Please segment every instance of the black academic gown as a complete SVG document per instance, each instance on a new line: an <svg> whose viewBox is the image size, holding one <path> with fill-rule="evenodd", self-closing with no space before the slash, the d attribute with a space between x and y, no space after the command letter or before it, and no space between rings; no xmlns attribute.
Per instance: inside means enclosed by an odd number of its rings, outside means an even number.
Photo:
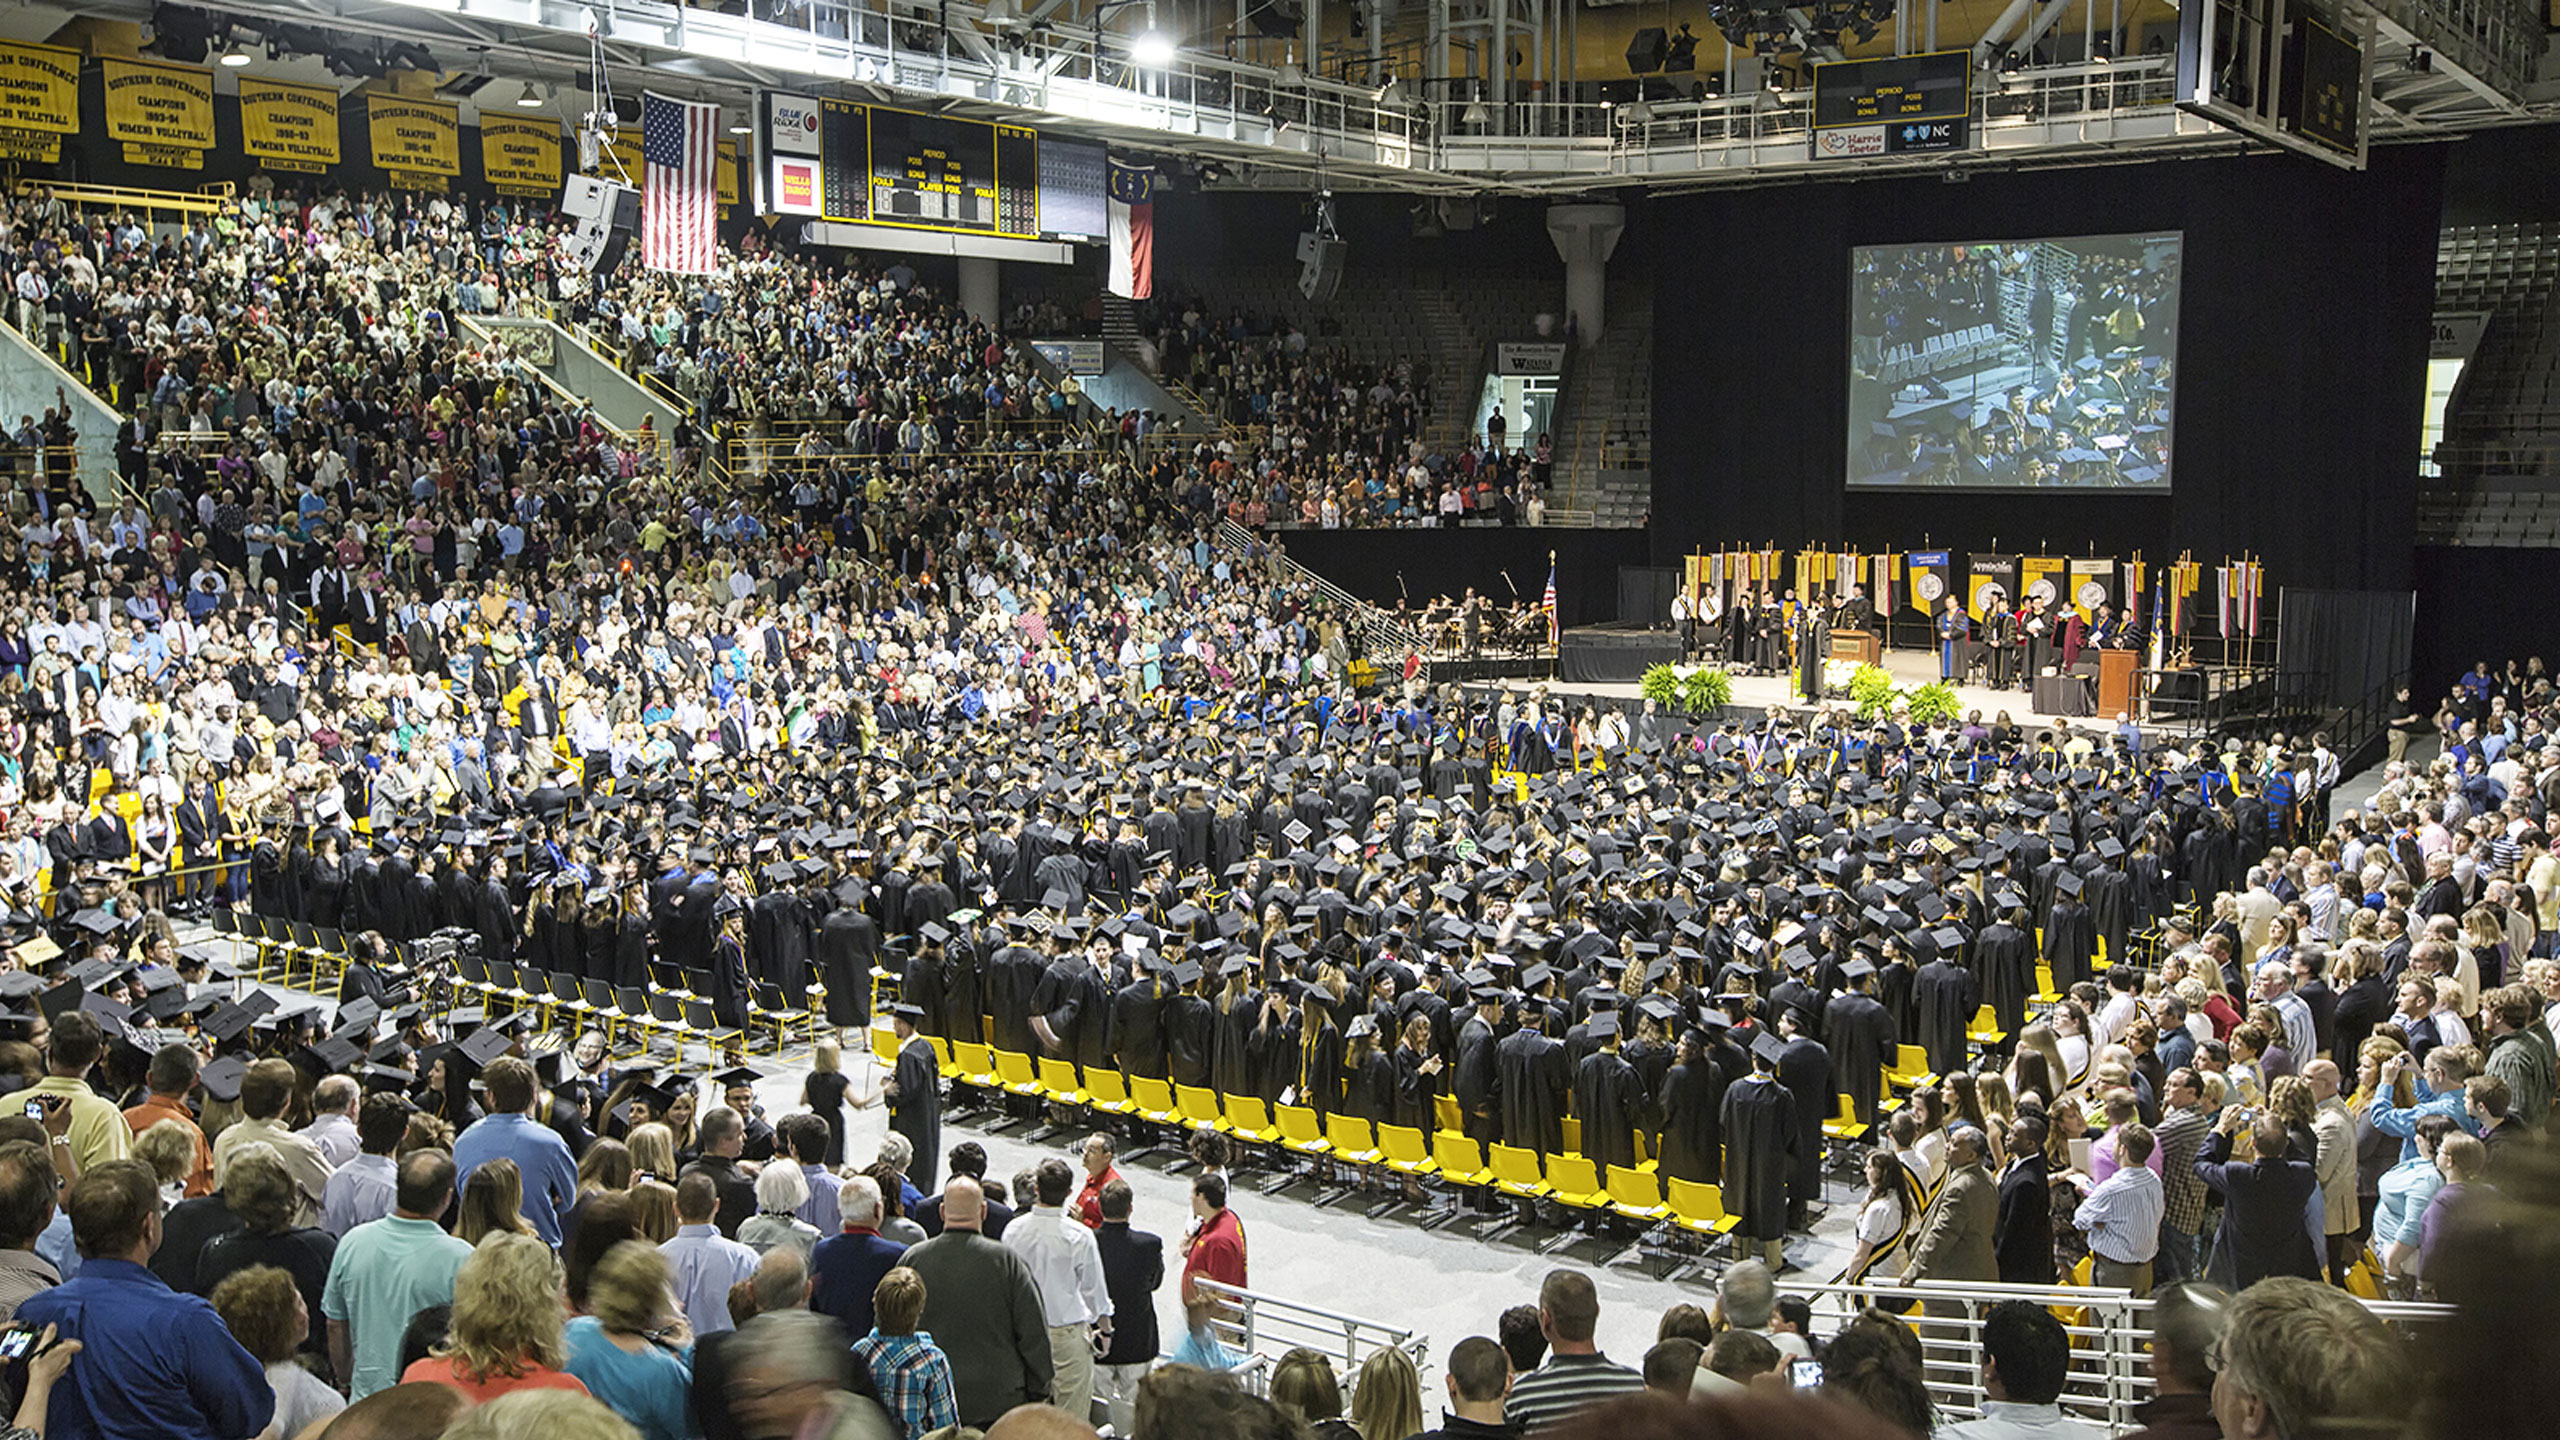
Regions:
<svg viewBox="0 0 2560 1440"><path fill-rule="evenodd" d="M2049 968L2056 991L2067 994L2073 985L2091 978L2095 939L2089 908L2083 903L2058 895L2048 917L2044 935L2044 960Z"/></svg>
<svg viewBox="0 0 2560 1440"><path fill-rule="evenodd" d="M1673 1064L1665 1076L1657 1106L1661 1123L1659 1170L1664 1177L1711 1184L1719 1183L1722 1171L1722 1106L1726 1081L1714 1065L1702 1059L1697 1065Z"/></svg>
<svg viewBox="0 0 2560 1440"><path fill-rule="evenodd" d="M1801 1141L1794 1097L1773 1075L1755 1074L1731 1085L1724 1095L1720 1117L1725 1145L1722 1196L1726 1211L1738 1219L1734 1234L1746 1240L1769 1241L1783 1239L1788 1209L1788 1191Z"/></svg>
<svg viewBox="0 0 2560 1440"><path fill-rule="evenodd" d="M750 994L744 947L736 941L724 936L715 944L711 977L712 987L711 998L716 1019L722 1027L743 1031L747 1024L750 1006Z"/></svg>
<svg viewBox="0 0 2560 1440"><path fill-rule="evenodd" d="M1927 1051L1932 1071L1943 1074L1964 1068L1969 1054L1969 1027L1980 1006L1980 985L1971 972L1943 958L1922 967L1914 983L1915 1031L1912 1043L1918 1043Z"/></svg>
<svg viewBox="0 0 2560 1440"><path fill-rule="evenodd" d="M1567 1086L1562 1044L1533 1030L1523 1029L1502 1040L1497 1047L1497 1068L1504 1143L1542 1155L1563 1154L1562 1119Z"/></svg>
<svg viewBox="0 0 2560 1440"><path fill-rule="evenodd" d="M1471 1016L1457 1034L1452 1092L1462 1114L1462 1132L1482 1145L1501 1140L1503 1115L1500 1103L1498 1049L1493 1027L1479 1016Z"/></svg>
<svg viewBox="0 0 2560 1440"><path fill-rule="evenodd" d="M1798 1135L1790 1195L1791 1203L1808 1204L1821 1199L1821 1121L1831 1108L1836 1091L1833 1079L1835 1071L1831 1056L1821 1044L1803 1036L1787 1041L1777 1065L1778 1078L1791 1094Z"/></svg>
<svg viewBox="0 0 2560 1440"><path fill-rule="evenodd" d="M1884 1068L1894 1057L1900 1040L1898 1028L1879 1000L1865 993L1845 992L1833 998L1825 1014L1826 1045L1837 1065L1838 1093L1849 1096L1860 1123L1875 1124Z"/></svg>
<svg viewBox="0 0 2560 1440"><path fill-rule="evenodd" d="M1605 1177L1609 1166L1632 1170L1638 1162L1633 1132L1646 1122L1651 1106L1640 1075L1621 1053L1601 1049L1583 1058L1577 1070L1574 1087L1575 1109L1581 1123L1581 1149Z"/></svg>
<svg viewBox="0 0 2560 1440"><path fill-rule="evenodd" d="M925 1035L912 1035L899 1050L892 1078L897 1091L889 1100L889 1127L907 1139L914 1149L909 1178L921 1191L933 1191L934 1168L941 1151L939 1140L941 1103L937 1052Z"/></svg>
<svg viewBox="0 0 2560 1440"><path fill-rule="evenodd" d="M2030 935L2002 921L1985 928L1973 946L1973 965L1986 1003L1991 1004L2001 1029L2013 1034L2024 1028L2027 1003L2035 991L2035 953Z"/></svg>
<svg viewBox="0 0 2560 1440"><path fill-rule="evenodd" d="M1208 1086L1212 1084L1212 1062L1215 1045L1215 1018L1208 1000L1185 991L1168 997L1162 1006L1167 1068L1175 1085Z"/></svg>

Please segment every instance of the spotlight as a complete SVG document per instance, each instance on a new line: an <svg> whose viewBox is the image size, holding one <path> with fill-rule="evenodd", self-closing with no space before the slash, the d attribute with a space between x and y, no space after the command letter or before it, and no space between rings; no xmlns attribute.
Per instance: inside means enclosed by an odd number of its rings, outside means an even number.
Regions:
<svg viewBox="0 0 2560 1440"><path fill-rule="evenodd" d="M546 88L538 82L527 82L523 87L515 103L520 107L529 109L538 108L548 103L550 97Z"/></svg>
<svg viewBox="0 0 2560 1440"><path fill-rule="evenodd" d="M1133 62L1145 68L1163 68L1172 64L1175 58L1176 48L1172 39L1159 30L1150 28L1137 36L1131 43L1130 55Z"/></svg>
<svg viewBox="0 0 2560 1440"><path fill-rule="evenodd" d="M222 66L235 69L245 67L251 63L253 56L247 44L235 37L231 42L219 62Z"/></svg>

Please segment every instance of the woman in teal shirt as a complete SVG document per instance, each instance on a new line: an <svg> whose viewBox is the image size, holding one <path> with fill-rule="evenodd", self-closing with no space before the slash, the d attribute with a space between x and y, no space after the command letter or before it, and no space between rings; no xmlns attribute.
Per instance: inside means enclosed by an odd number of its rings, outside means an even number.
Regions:
<svg viewBox="0 0 2560 1440"><path fill-rule="evenodd" d="M587 1314L571 1319L566 1328L567 1372L585 1383L591 1394L633 1424L645 1440L697 1440L701 1433L690 1400L693 1337L682 1313L670 1304L670 1275L665 1260L654 1247L636 1239L614 1246L588 1277Z"/></svg>

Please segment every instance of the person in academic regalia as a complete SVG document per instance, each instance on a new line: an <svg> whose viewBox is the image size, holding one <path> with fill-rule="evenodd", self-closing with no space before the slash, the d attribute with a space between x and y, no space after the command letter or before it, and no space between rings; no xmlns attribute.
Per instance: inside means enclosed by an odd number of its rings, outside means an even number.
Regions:
<svg viewBox="0 0 2560 1440"><path fill-rule="evenodd" d="M1975 976L1943 952L1921 968L1914 983L1916 1029L1913 1042L1925 1047L1933 1073L1944 1074L1964 1068L1969 1056L1969 1028L1981 1004L1981 987Z"/></svg>
<svg viewBox="0 0 2560 1440"><path fill-rule="evenodd" d="M1395 1125L1415 1129L1427 1136L1437 1129L1436 1101L1441 1089L1446 1064L1433 1048L1433 1025L1429 1016L1415 1012L1406 1020L1395 1055L1395 1093L1391 1119Z"/></svg>
<svg viewBox="0 0 2560 1440"><path fill-rule="evenodd" d="M1162 1020L1169 1077L1176 1086L1208 1087L1212 1085L1216 1019L1208 1000L1198 992L1202 976L1198 961L1185 959L1174 968L1175 991L1164 1000Z"/></svg>
<svg viewBox="0 0 2560 1440"><path fill-rule="evenodd" d="M1276 1026L1279 996L1255 989L1250 982L1251 962L1245 957L1235 957L1222 968L1226 986L1212 1005L1211 1087L1223 1094L1255 1095L1272 1104L1285 1082L1272 1083L1268 1052L1272 1037L1265 1020Z"/></svg>
<svg viewBox="0 0 2560 1440"><path fill-rule="evenodd" d="M1894 1059L1900 1038L1895 1022L1869 991L1875 967L1862 953L1841 968L1848 988L1832 998L1825 1012L1824 1032L1829 1052L1837 1064L1839 1093L1847 1095L1861 1124L1874 1125L1884 1069Z"/></svg>
<svg viewBox="0 0 2560 1440"><path fill-rule="evenodd" d="M1119 1068L1132 1077L1162 1080L1169 1076L1165 1018L1167 990L1162 977L1152 966L1113 994L1111 1005L1110 1033Z"/></svg>
<svg viewBox="0 0 2560 1440"><path fill-rule="evenodd" d="M1995 586L1982 591L1981 600L1984 610L1981 636L1986 669L1985 684L1993 690L2014 687L2021 668L2016 618L2006 607L2005 598Z"/></svg>
<svg viewBox="0 0 2560 1440"><path fill-rule="evenodd" d="M1719 1183L1722 1172L1722 1109L1727 1079L1708 1057L1701 1032L1692 1029L1684 1034L1661 1087L1656 1108L1662 1125L1658 1171L1665 1177L1711 1184Z"/></svg>
<svg viewBox="0 0 2560 1440"><path fill-rule="evenodd" d="M516 953L516 923L506 883L508 861L502 856L493 856L488 863L488 876L476 888L474 928L480 937L482 955L485 960L511 963Z"/></svg>
<svg viewBox="0 0 2560 1440"><path fill-rule="evenodd" d="M1719 1122L1725 1146L1722 1192L1725 1207L1738 1221L1733 1233L1742 1241L1759 1248L1773 1264L1779 1262L1788 1216L1788 1192L1798 1165L1797 1152L1802 1143L1794 1096L1777 1078L1776 1067L1785 1046L1776 1036L1763 1032L1752 1040L1753 1072L1726 1089Z"/></svg>
<svg viewBox="0 0 2560 1440"><path fill-rule="evenodd" d="M1047 970L1039 951L1016 931L987 958L982 984L983 995L992 1024L991 1043L995 1049L1016 1054L1037 1055L1042 1045L1032 1025L1033 1001ZM1016 927L1026 922L1017 916L1007 923Z"/></svg>
<svg viewBox="0 0 2560 1440"><path fill-rule="evenodd" d="M898 1044L893 1071L883 1083L878 1098L888 1101L890 1129L907 1139L914 1151L907 1179L923 1192L935 1190L935 1167L941 1153L940 1138L941 1093L938 1055L932 1043L917 1030L915 1008L902 1003L891 1006L893 1030ZM852 1103L866 1109L872 1098L855 1096Z"/></svg>
<svg viewBox="0 0 2560 1440"><path fill-rule="evenodd" d="M1834 1103L1837 1090L1834 1078L1837 1069L1827 1049L1807 1034L1809 1017L1801 1010L1789 1009L1779 1017L1783 1044L1777 1067L1777 1076L1793 1097L1798 1137L1789 1189L1789 1224L1800 1229L1806 1225L1810 1205L1821 1198L1821 1122Z"/></svg>
<svg viewBox="0 0 2560 1440"><path fill-rule="evenodd" d="M648 964L654 952L648 905L648 884L644 877L635 876L625 883L622 901L614 913L615 933L609 982L619 989L641 989L649 983Z"/></svg>
<svg viewBox="0 0 2560 1440"><path fill-rule="evenodd" d="M1952 683L1962 681L1968 672L1971 641L1971 627L1959 597L1951 594L1945 597L1943 607L1936 620L1936 632L1942 680Z"/></svg>
<svg viewBox="0 0 2560 1440"><path fill-rule="evenodd" d="M2044 932L2044 958L2057 991L2066 993L2075 985L2090 978L2095 946L2095 932L2087 905L2081 899L2086 884L2077 872L2066 870L2056 875L2054 900Z"/></svg>
<svg viewBox="0 0 2560 1440"><path fill-rule="evenodd" d="M1350 1117L1374 1125L1393 1122L1397 1079L1395 1058L1378 1044L1378 1029L1374 1016L1364 1011L1351 1019L1346 1034L1346 1049L1343 1064L1344 1083L1342 1112Z"/></svg>
<svg viewBox="0 0 2560 1440"><path fill-rule="evenodd" d="M1634 1136L1637 1128L1647 1123L1651 1105L1635 1067L1621 1053L1621 1017L1613 1010L1595 1011L1588 1022L1592 1038L1600 1047L1580 1061L1573 1088L1575 1110L1581 1121L1581 1152L1593 1161L1604 1178L1610 1166L1632 1170L1639 1162Z"/></svg>
<svg viewBox="0 0 2560 1440"><path fill-rule="evenodd" d="M1799 608L1794 626L1796 685L1797 694L1807 702L1818 703L1823 697L1823 665L1828 657L1831 628L1825 613L1818 604L1806 603Z"/></svg>
<svg viewBox="0 0 2560 1440"><path fill-rule="evenodd" d="M342 922L349 867L343 855L339 836L335 830L323 829L314 837L314 848L304 880L303 915L311 925L326 929L338 929Z"/></svg>
<svg viewBox="0 0 2560 1440"><path fill-rule="evenodd" d="M917 932L912 950L901 969L898 994L901 1001L919 1010L918 1028L930 1036L948 1036L945 1008L943 948L950 933L938 922L929 921Z"/></svg>
<svg viewBox="0 0 2560 1440"><path fill-rule="evenodd" d="M1568 1081L1562 1043L1542 1033L1548 1017L1542 1004L1533 1002L1521 1009L1520 1027L1497 1045L1497 1077L1503 1143L1544 1155L1563 1153L1562 1121Z"/></svg>
<svg viewBox="0 0 2560 1440"><path fill-rule="evenodd" d="M2036 989L2034 941L2026 926L2026 912L2021 908L2005 908L1999 919L1982 931L1972 947L1972 962L1985 1002L1991 1005L2001 1030L2015 1035L2026 1023L2025 1006Z"/></svg>
<svg viewBox="0 0 2560 1440"><path fill-rule="evenodd" d="M1320 1119L1344 1111L1346 1039L1332 1017L1332 995L1320 984L1310 981L1297 982L1297 1009L1283 1031L1290 1086L1296 1090L1295 1103L1314 1111Z"/></svg>
<svg viewBox="0 0 2560 1440"><path fill-rule="evenodd" d="M744 904L731 895L718 902L725 908L717 910L718 926L710 975L713 1012L718 1025L744 1034L750 1012L750 992L746 966Z"/></svg>
<svg viewBox="0 0 2560 1440"><path fill-rule="evenodd" d="M1456 1061L1452 1092L1460 1110L1462 1132L1481 1146L1499 1141L1504 1135L1499 1083L1499 1061L1496 1030L1500 1017L1501 991L1488 985L1471 993L1476 1006L1458 1033L1455 1044Z"/></svg>

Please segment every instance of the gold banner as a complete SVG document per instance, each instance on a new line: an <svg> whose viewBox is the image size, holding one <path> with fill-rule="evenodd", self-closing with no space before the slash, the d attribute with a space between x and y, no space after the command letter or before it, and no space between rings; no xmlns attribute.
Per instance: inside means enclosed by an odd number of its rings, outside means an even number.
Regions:
<svg viewBox="0 0 2560 1440"><path fill-rule="evenodd" d="M61 138L59 134L13 130L0 130L0 161L52 164L60 162Z"/></svg>
<svg viewBox="0 0 2560 1440"><path fill-rule="evenodd" d="M2019 601L2042 598L2046 601L2048 614L2057 614L2069 602L2067 564L2065 558L2028 556L2021 559Z"/></svg>
<svg viewBox="0 0 2560 1440"><path fill-rule="evenodd" d="M204 165L205 151L195 147L141 143L128 141L122 145L124 158L127 164L199 171Z"/></svg>
<svg viewBox="0 0 2560 1440"><path fill-rule="evenodd" d="M501 192L519 195L557 197L562 189L563 162L559 119L551 117L500 117L484 113L479 127L483 178Z"/></svg>
<svg viewBox="0 0 2560 1440"><path fill-rule="evenodd" d="M408 188L443 188L439 185L420 185L403 175L429 175L451 178L460 176L458 105L446 102L374 94L367 98L367 117L372 163L395 176L393 183Z"/></svg>
<svg viewBox="0 0 2560 1440"><path fill-rule="evenodd" d="M340 162L339 94L333 89L243 76L239 90L244 150L267 168L317 173Z"/></svg>
<svg viewBox="0 0 2560 1440"><path fill-rule="evenodd" d="M720 141L717 145L717 153L715 166L718 203L725 208L739 204L739 165L736 142L732 141Z"/></svg>
<svg viewBox="0 0 2560 1440"><path fill-rule="evenodd" d="M79 51L44 45L0 42L0 129L70 134L79 130L78 88L81 57Z"/></svg>
<svg viewBox="0 0 2560 1440"><path fill-rule="evenodd" d="M391 168L384 171L387 182L397 189L443 192L449 187L450 177L430 172Z"/></svg>
<svg viewBox="0 0 2560 1440"><path fill-rule="evenodd" d="M109 59L102 62L105 85L105 113L108 138L148 147L180 147L200 151L214 146L213 81L210 71L182 66ZM168 163L159 159L136 163Z"/></svg>

